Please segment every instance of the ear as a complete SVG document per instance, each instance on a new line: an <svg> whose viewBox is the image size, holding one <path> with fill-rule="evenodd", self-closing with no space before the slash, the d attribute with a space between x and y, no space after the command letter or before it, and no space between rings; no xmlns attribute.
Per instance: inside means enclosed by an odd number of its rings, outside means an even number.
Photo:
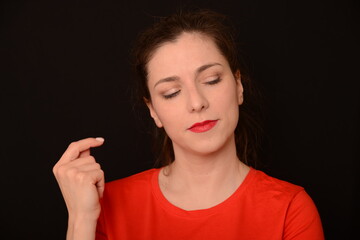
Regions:
<svg viewBox="0 0 360 240"><path fill-rule="evenodd" d="M151 117L152 117L157 127L162 128L163 126L163 125L159 118L158 117L158 116L153 106L151 101L145 98L144 97L144 102L145 102L150 112Z"/></svg>
<svg viewBox="0 0 360 240"><path fill-rule="evenodd" d="M237 95L238 105L241 105L243 102L243 87L241 81L241 75L239 70L237 70L234 75L236 82Z"/></svg>

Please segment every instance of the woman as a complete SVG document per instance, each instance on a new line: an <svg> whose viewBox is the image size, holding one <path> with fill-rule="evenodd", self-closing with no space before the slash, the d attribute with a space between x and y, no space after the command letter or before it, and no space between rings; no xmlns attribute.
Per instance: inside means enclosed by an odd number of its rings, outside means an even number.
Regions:
<svg viewBox="0 0 360 240"><path fill-rule="evenodd" d="M255 154L251 138L251 121L242 106L246 100L243 86L248 86L246 72L239 63L233 36L226 23L224 16L210 11L197 11L186 13L179 13L163 19L140 35L134 54L136 59L136 69L140 75L139 90L159 131L157 135L162 146L160 161L161 168L151 169L129 177L104 184L104 175L99 165L90 154L90 148L102 145L103 138L88 138L71 144L53 169L68 208L69 216L67 239L251 239L323 239L322 227L316 207L303 188L271 177L251 167Z"/></svg>

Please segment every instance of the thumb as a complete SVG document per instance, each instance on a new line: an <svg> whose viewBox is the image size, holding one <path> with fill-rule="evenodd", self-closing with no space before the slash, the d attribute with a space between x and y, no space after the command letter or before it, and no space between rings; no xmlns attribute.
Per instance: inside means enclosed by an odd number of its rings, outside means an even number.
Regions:
<svg viewBox="0 0 360 240"><path fill-rule="evenodd" d="M105 188L105 183L104 176L102 176L98 182L96 184L98 194L101 199L103 197L103 193Z"/></svg>
<svg viewBox="0 0 360 240"><path fill-rule="evenodd" d="M80 153L79 158L81 158L85 157L90 156L90 149L86 150Z"/></svg>

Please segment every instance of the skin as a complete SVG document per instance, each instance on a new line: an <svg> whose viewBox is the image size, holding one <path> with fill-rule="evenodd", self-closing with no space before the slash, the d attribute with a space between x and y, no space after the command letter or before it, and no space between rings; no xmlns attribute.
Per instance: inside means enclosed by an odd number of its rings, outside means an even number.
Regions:
<svg viewBox="0 0 360 240"><path fill-rule="evenodd" d="M238 107L243 101L243 88L241 84L239 70L234 74L225 58L220 52L213 41L209 37L196 33L183 33L173 42L166 43L156 50L148 64L148 86L151 98L147 103L151 115L158 127L163 127L172 141L175 155L175 162L168 167L163 169L159 179L160 187L165 197L173 204L185 210L203 209L216 205L230 196L239 186L248 172L249 168L237 159L234 133L238 120ZM217 120L217 124L210 130L202 133L195 133L189 130L192 125L206 120Z"/></svg>
<svg viewBox="0 0 360 240"><path fill-rule="evenodd" d="M221 54L212 40L204 35L192 33L182 33L175 42L167 43L156 50L148 64L148 85L152 101L146 101L151 115L158 127L164 127L167 133L173 142L175 157L174 163L162 169L159 175L159 183L162 193L172 204L186 210L205 209L220 203L230 196L241 184L250 169L237 159L234 136L234 132L238 119L238 107L243 101L243 90L240 79L240 71L232 72L227 61ZM104 174L100 166L90 154L90 148L101 146L105 140L101 138L87 138L70 144L60 159L52 169L59 185L69 213L67 240L94 240L97 220L101 211L99 202L104 190ZM200 133L192 133L189 129L193 124L205 120L217 120L217 124L210 130Z"/></svg>
<svg viewBox="0 0 360 240"><path fill-rule="evenodd" d="M100 166L90 154L90 148L102 146L104 138L88 138L75 142L71 143L60 159L53 168L53 172L59 185L69 213L68 224L67 239L70 240L81 239L85 240L95 239L95 233L96 225L100 212L100 206L99 199L102 195L104 190L104 174L100 167Z"/></svg>

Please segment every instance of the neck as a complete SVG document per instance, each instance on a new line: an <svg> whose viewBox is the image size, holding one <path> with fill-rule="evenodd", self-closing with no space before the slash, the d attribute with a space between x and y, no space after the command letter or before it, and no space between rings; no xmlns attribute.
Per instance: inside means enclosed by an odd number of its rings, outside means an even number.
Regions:
<svg viewBox="0 0 360 240"><path fill-rule="evenodd" d="M162 174L159 175L159 182L161 190L167 199L174 205L186 210L204 209L214 206L223 201L235 192L244 179L249 169L245 164L241 163L237 157L234 138L228 144L225 144L223 148L212 153L206 154L201 154L185 151L174 145L175 161L170 165L162 169Z"/></svg>
<svg viewBox="0 0 360 240"><path fill-rule="evenodd" d="M185 151L174 144L175 161L171 165L164 169L164 173L168 175L169 178L172 182L177 183L178 187L182 187L195 190L204 189L204 187L217 188L229 182L236 185L241 177L246 171L247 166L245 164L241 163L237 156L235 142L234 138L231 138L227 144L217 151L210 153L204 154Z"/></svg>

